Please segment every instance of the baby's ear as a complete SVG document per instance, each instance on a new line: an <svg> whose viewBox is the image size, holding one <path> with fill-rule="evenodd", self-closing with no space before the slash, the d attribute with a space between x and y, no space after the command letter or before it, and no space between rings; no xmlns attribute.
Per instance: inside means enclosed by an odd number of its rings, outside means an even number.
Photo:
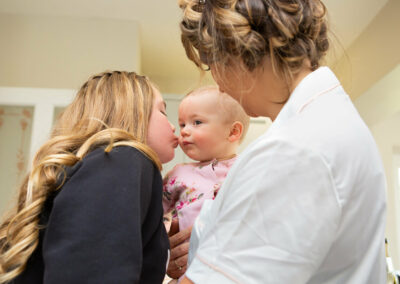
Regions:
<svg viewBox="0 0 400 284"><path fill-rule="evenodd" d="M228 139L231 142L239 141L243 133L243 128L244 128L242 123L238 121L236 121L231 125L230 132Z"/></svg>

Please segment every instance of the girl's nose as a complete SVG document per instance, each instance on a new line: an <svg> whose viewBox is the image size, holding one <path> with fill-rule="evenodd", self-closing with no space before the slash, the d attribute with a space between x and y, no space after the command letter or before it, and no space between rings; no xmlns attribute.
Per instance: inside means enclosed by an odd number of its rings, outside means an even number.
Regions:
<svg viewBox="0 0 400 284"><path fill-rule="evenodd" d="M173 133L175 133L176 127L173 125L175 124L173 124L170 122L169 122L172 129Z"/></svg>

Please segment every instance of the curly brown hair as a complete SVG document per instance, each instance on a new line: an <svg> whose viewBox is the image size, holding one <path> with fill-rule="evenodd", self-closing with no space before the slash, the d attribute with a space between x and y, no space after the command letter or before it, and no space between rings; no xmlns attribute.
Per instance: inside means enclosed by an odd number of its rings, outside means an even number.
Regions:
<svg viewBox="0 0 400 284"><path fill-rule="evenodd" d="M282 75L289 80L300 71L307 58L313 71L319 67L321 58L325 55L329 47L327 32L326 9L323 3L319 0L184 0L179 0L179 5L183 11L183 19L180 25L182 33L182 41L189 59L193 61L196 65L204 70L204 65L209 65L217 62L222 68L233 58L239 58L249 72L261 66L265 55L271 59L273 69L277 75Z"/></svg>

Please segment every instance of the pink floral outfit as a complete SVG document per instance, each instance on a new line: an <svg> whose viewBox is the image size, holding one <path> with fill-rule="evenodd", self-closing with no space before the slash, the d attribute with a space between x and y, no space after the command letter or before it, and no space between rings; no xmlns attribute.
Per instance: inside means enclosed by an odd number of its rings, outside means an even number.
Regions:
<svg viewBox="0 0 400 284"><path fill-rule="evenodd" d="M164 178L163 191L163 203L164 213L172 212L172 218L179 218L179 229L183 230L188 227L192 226L202 207L204 200L210 199L214 199L222 183L226 177L229 170L237 158L235 157L231 159L220 161L214 160L206 162L179 164L174 167Z"/></svg>

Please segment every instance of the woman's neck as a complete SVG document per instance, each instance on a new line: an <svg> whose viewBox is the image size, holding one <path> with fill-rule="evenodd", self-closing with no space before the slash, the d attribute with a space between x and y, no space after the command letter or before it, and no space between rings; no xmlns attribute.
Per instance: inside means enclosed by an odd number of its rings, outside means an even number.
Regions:
<svg viewBox="0 0 400 284"><path fill-rule="evenodd" d="M312 72L306 62L303 68L296 74L290 84L283 77L275 75L269 61L266 61L265 65L262 71L258 73L254 90L257 95L258 100L253 101L255 108L259 107L256 115L269 117L273 121L275 120L281 110L288 100L291 94L297 86L306 76Z"/></svg>

